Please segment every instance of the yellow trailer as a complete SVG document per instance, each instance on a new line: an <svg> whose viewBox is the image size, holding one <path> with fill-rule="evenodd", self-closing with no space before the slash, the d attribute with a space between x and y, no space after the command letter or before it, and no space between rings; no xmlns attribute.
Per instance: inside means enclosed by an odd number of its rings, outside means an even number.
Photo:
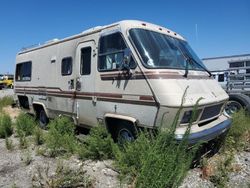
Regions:
<svg viewBox="0 0 250 188"><path fill-rule="evenodd" d="M12 75L4 75L0 76L0 89L5 88L13 88L13 80L14 76Z"/></svg>

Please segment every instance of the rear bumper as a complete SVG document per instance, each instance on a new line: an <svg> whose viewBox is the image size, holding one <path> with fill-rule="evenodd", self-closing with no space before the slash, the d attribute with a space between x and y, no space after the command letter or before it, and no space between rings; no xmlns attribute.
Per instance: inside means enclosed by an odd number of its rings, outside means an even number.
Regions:
<svg viewBox="0 0 250 188"><path fill-rule="evenodd" d="M188 137L188 141L190 144L194 144L201 141L208 141L212 140L229 130L230 126L231 128L232 120L230 119L228 119L220 123L215 126L211 127L213 128L206 129L202 131L194 133L191 133ZM183 140L184 134L176 134L175 137L177 141L179 141Z"/></svg>

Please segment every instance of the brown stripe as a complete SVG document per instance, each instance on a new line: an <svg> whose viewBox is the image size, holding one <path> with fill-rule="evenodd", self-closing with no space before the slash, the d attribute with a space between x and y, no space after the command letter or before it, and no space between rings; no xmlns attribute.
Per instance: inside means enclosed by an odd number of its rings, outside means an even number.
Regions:
<svg viewBox="0 0 250 188"><path fill-rule="evenodd" d="M152 106L156 106L156 103L155 102L143 101L126 100L124 99L121 100L119 99L103 98L97 98L98 101L110 102L125 103L133 104L138 105Z"/></svg>
<svg viewBox="0 0 250 188"><path fill-rule="evenodd" d="M153 101L154 100L152 96L140 96L140 100L142 100Z"/></svg>
<svg viewBox="0 0 250 188"><path fill-rule="evenodd" d="M105 97L118 98L122 98L122 94L105 93L101 93L91 92L93 93L89 92L76 92L76 95L79 96L84 96L82 95L86 96L90 96L101 97Z"/></svg>
<svg viewBox="0 0 250 188"><path fill-rule="evenodd" d="M135 73L131 75L127 75L122 73L110 74L102 74L101 76L101 80L107 81L108 80L136 80L145 79L145 77L148 79L212 79L211 77L198 75L188 75L188 77L187 78L180 74L175 72L169 72L163 71L165 72L145 72L144 75L140 72Z"/></svg>
<svg viewBox="0 0 250 188"><path fill-rule="evenodd" d="M48 96L60 97L65 98L72 98L88 100L92 100L92 98L93 96L97 96L97 100L100 101L105 101L121 103L125 103L141 105L153 106L157 105L156 104L153 99L152 96L139 96L139 97L141 101L137 100L134 100L122 99L122 95L120 94L99 93L92 93L97 95L90 95L92 94L90 93L78 92L78 94L76 95L72 92L68 94L65 94L65 92L47 92L47 95L44 93L43 95ZM27 90L23 91L19 89L20 90L15 90L16 93L25 94L42 95L41 93L37 92L38 91ZM87 97L86 95L87 93Z"/></svg>
<svg viewBox="0 0 250 188"><path fill-rule="evenodd" d="M51 87L37 86L15 86L15 88L28 88L33 89L31 88L38 89L56 89L62 91L59 87Z"/></svg>

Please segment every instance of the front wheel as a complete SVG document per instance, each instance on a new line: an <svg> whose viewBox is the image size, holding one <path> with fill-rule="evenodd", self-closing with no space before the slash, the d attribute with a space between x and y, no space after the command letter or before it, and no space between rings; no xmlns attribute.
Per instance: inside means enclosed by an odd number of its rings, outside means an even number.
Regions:
<svg viewBox="0 0 250 188"><path fill-rule="evenodd" d="M133 125L126 123L121 123L118 127L116 133L116 138L119 144L124 144L126 142L131 142L135 140L136 136L136 130L134 126L135 125Z"/></svg>
<svg viewBox="0 0 250 188"><path fill-rule="evenodd" d="M39 124L42 129L46 129L47 127L48 122L49 124L49 120L44 110L42 109L41 108L39 115Z"/></svg>

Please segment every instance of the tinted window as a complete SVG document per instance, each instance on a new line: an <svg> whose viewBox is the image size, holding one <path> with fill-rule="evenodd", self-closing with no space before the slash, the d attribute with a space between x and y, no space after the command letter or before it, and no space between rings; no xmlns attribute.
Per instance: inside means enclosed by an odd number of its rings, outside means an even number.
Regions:
<svg viewBox="0 0 250 188"><path fill-rule="evenodd" d="M31 67L32 63L30 62L22 62L24 63L20 63L16 65L16 78L15 76L16 81L30 81L31 79Z"/></svg>
<svg viewBox="0 0 250 188"><path fill-rule="evenodd" d="M218 82L224 82L224 74L219 74L218 77Z"/></svg>
<svg viewBox="0 0 250 188"><path fill-rule="evenodd" d="M67 75L71 75L72 71L72 59L71 57L67 57L62 59L61 69L61 73L63 76Z"/></svg>
<svg viewBox="0 0 250 188"><path fill-rule="evenodd" d="M246 61L246 66L250 66L250 61Z"/></svg>
<svg viewBox="0 0 250 188"><path fill-rule="evenodd" d="M110 35L101 37L100 42L99 61L99 70L116 70L120 67L123 60L123 50L126 49L126 45L120 33L115 33Z"/></svg>
<svg viewBox="0 0 250 188"><path fill-rule="evenodd" d="M244 67L244 62L232 62L230 63L229 64L230 69L231 68L238 67Z"/></svg>
<svg viewBox="0 0 250 188"><path fill-rule="evenodd" d="M81 49L81 64L80 71L81 75L89 75L91 72L91 47L89 47Z"/></svg>

